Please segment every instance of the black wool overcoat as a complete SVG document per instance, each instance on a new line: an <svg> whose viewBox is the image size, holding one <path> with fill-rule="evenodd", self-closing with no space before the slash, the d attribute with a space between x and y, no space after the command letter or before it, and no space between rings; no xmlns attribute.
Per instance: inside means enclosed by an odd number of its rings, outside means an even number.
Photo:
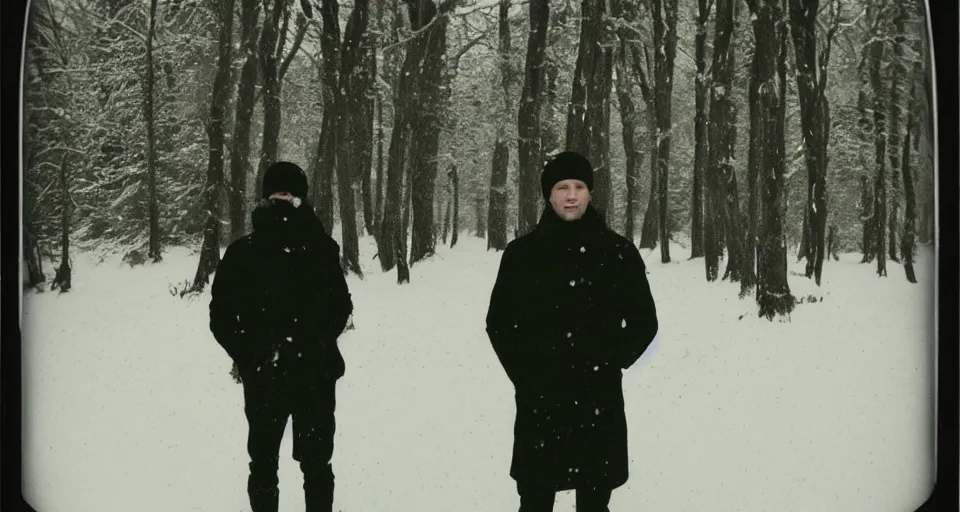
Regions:
<svg viewBox="0 0 960 512"><path fill-rule="evenodd" d="M488 336L502 365L515 388L516 411L513 454L510 475L517 481L549 486L558 491L586 487L617 488L628 480L627 430L622 385L622 370L631 366L652 342L659 325L642 258L632 242L607 228L593 206L577 221L564 221L548 206L534 231L509 243L503 253L486 320Z"/></svg>
<svg viewBox="0 0 960 512"><path fill-rule="evenodd" d="M305 202L296 208L286 200L273 199L262 202L252 213L253 232L230 244L217 268L211 290L212 297L209 306L210 329L217 341L237 365L241 379L255 375L258 379L281 378L302 381L301 376L313 379L336 380L345 374L345 364L336 342L353 310L353 305L340 263L338 244L324 232L323 227L309 203Z"/></svg>

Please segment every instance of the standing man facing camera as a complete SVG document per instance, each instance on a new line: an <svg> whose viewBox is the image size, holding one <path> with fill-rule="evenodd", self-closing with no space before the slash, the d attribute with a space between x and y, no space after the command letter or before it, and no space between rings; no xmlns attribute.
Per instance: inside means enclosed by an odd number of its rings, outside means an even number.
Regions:
<svg viewBox="0 0 960 512"><path fill-rule="evenodd" d="M511 477L516 479L521 512L552 512L556 491L575 490L577 512L607 512L612 491L628 481L627 431L621 373L636 362L655 337L658 327L656 309L646 276L645 265L635 245L609 229L591 202L594 169L584 156L570 151L558 154L545 167L541 175L541 190L547 204L534 231L511 242L504 250L486 318L486 331L498 358L515 389L516 411Z"/></svg>
<svg viewBox="0 0 960 512"><path fill-rule="evenodd" d="M290 162L276 162L264 174L261 201L252 213L253 232L231 243L219 264L211 287L210 328L215 338L236 364L243 386L245 415L249 426L247 448L250 460L247 490L253 512L278 512L278 476L279 450L288 419L293 417L293 458L300 463L307 512L330 512L333 506L334 478L331 462L334 448L336 383L346 370L337 342L354 308L340 263L338 244L328 236L307 199L308 183L302 168Z"/></svg>

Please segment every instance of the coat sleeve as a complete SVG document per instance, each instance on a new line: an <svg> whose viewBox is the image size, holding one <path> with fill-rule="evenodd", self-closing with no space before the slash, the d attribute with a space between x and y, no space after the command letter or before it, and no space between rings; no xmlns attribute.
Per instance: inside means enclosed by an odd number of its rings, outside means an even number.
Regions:
<svg viewBox="0 0 960 512"><path fill-rule="evenodd" d="M245 333L243 328L239 304L243 281L243 277L240 273L239 259L241 255L236 247L231 245L225 252L216 269L211 287L211 300L209 304L209 328L214 337L231 358L237 361L242 354Z"/></svg>
<svg viewBox="0 0 960 512"><path fill-rule="evenodd" d="M618 348L617 361L622 369L626 369L633 365L647 349L658 332L658 318L655 304L646 275L646 268L638 249L631 243L627 243L628 247L624 256L626 260L625 271L625 292L623 296L623 306L621 326L622 330L621 343Z"/></svg>
<svg viewBox="0 0 960 512"><path fill-rule="evenodd" d="M324 291L328 298L325 302L327 310L319 315L323 323L322 330L326 341L335 342L345 329L348 320L353 311L352 295L349 290L340 261L340 249L338 244L333 240L323 253L323 259L319 262L322 266L321 271L325 274L327 287Z"/></svg>
<svg viewBox="0 0 960 512"><path fill-rule="evenodd" d="M521 327L521 319L518 314L519 310L518 303L520 297L517 276L517 257L515 247L508 246L503 252L497 277L492 291L486 319L486 331L497 357L512 383L516 385L520 377L520 366L519 347Z"/></svg>

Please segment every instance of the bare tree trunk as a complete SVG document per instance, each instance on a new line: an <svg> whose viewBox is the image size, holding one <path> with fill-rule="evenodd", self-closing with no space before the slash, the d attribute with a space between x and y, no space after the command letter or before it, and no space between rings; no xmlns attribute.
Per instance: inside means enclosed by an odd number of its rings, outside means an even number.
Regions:
<svg viewBox="0 0 960 512"><path fill-rule="evenodd" d="M405 166L406 170L403 191L403 204L402 208L400 232L397 238L397 251L396 255L398 284L410 283L410 276L408 260L408 241L412 203L412 172L409 164Z"/></svg>
<svg viewBox="0 0 960 512"><path fill-rule="evenodd" d="M865 90L869 84L863 84L858 94L857 106L859 114L857 126L857 136L861 153L859 164L861 168L859 176L860 190L860 216L862 224L861 248L862 254L861 263L871 263L875 255L875 234L873 216L873 186L870 180L870 169L872 160L865 156L873 135L872 121L868 113L868 100Z"/></svg>
<svg viewBox="0 0 960 512"><path fill-rule="evenodd" d="M483 199L479 194L475 198L476 224L476 229L475 233L478 238L483 238L486 231L485 212Z"/></svg>
<svg viewBox="0 0 960 512"><path fill-rule="evenodd" d="M790 10L789 15L797 68L796 77L800 104L801 122L808 175L808 183L804 234L805 256L807 260L806 277L815 277L816 284L820 286L825 248L826 224L828 214L826 198L827 149L829 138L829 104L825 94L832 39L838 27L839 13L833 0L829 0L832 15L831 26L826 35L822 51L818 55L817 34L817 17L819 10L819 0L790 0Z"/></svg>
<svg viewBox="0 0 960 512"><path fill-rule="evenodd" d="M156 22L156 16L158 0L151 0L150 5L148 27L146 38L144 93L144 117L146 128L147 177L149 213L149 240L148 257L157 262L162 261L160 241L159 211L157 193L157 158L155 128L154 95L154 62L153 51Z"/></svg>
<svg viewBox="0 0 960 512"><path fill-rule="evenodd" d="M629 48L625 40L621 39L617 56L616 89L621 119L623 144L626 161L625 176L627 196L625 208L625 225L624 234L632 243L636 235L636 214L639 201L639 166L642 161L642 153L638 148L636 137L636 125L639 116L635 105L633 101L629 78L629 69L627 64Z"/></svg>
<svg viewBox="0 0 960 512"><path fill-rule="evenodd" d="M291 5L284 0L276 0L272 11L266 8L270 6L265 1L264 29L261 33L260 47L259 47L261 75L263 87L260 92L263 97L263 125L262 140L256 180L258 198L262 189L263 175L270 166L277 161L280 148L280 137L282 125L282 92L283 78L302 42L308 27L306 18L303 13L298 13L296 23L297 31L288 53L284 58L284 49L288 28Z"/></svg>
<svg viewBox="0 0 960 512"><path fill-rule="evenodd" d="M278 76L278 59L276 52L280 31L280 24L286 10L286 3L282 0L273 0L271 9L271 0L265 0L263 28L260 34L259 50L260 77L262 86L261 93L263 100L263 124L261 146L259 154L256 179L256 194L254 201L259 198L262 187L264 173L268 167L277 161L278 147L282 110L280 94L281 83Z"/></svg>
<svg viewBox="0 0 960 512"><path fill-rule="evenodd" d="M70 263L69 244L70 220L71 203L70 198L68 174L67 166L68 162L68 158L65 151L60 161L59 171L61 199L61 262L51 283L51 290L59 289L61 293L68 292L72 286L72 271Z"/></svg>
<svg viewBox="0 0 960 512"><path fill-rule="evenodd" d="M900 132L901 128L901 95L900 91L902 75L908 71L904 59L904 51L905 21L909 13L898 7L895 16L895 37L892 43L894 56L888 66L890 88L889 92L888 151L887 149L890 167L890 210L887 224L888 236L888 256L891 261L899 262L899 245L897 241L897 234L900 226L899 219L899 201L901 182L901 161L902 153Z"/></svg>
<svg viewBox="0 0 960 512"><path fill-rule="evenodd" d="M408 44L395 89L393 104L394 113L390 144L389 143L384 204L384 213L379 231L378 252L382 270L386 272L392 270L398 263L406 267L405 242L402 238L403 185L407 161L411 126L413 119L413 111L419 104L416 82L422 53L422 46L417 39ZM414 30L422 29L423 23L410 26Z"/></svg>
<svg viewBox="0 0 960 512"><path fill-rule="evenodd" d="M506 208L507 204L506 181L507 160L509 156L508 149L505 142L498 139L493 152L491 175L491 182L489 195L487 216L489 220L487 226L487 249L493 249L497 251L505 249L507 244L506 221Z"/></svg>
<svg viewBox="0 0 960 512"><path fill-rule="evenodd" d="M377 165L376 172L375 213L374 233L377 234L381 225L384 213L383 209L384 199L384 159L383 148L385 136L383 126L383 101L384 95L378 87L377 98Z"/></svg>
<svg viewBox="0 0 960 512"><path fill-rule="evenodd" d="M499 5L498 22L498 55L500 62L500 84L503 96L502 109L495 139L492 161L488 218L489 218L487 243L487 249L504 250L507 243L507 184L509 161L509 144L506 138L508 128L507 121L513 109L510 99L512 79L512 73L510 61L511 41L509 18L510 0L502 0Z"/></svg>
<svg viewBox="0 0 960 512"><path fill-rule="evenodd" d="M224 121L229 103L231 86L230 79L233 39L234 0L226 0L219 3L218 38L218 63L212 91L208 121L206 126L209 143L209 155L204 196L204 204L206 216L199 261L193 284L189 291L200 292L209 281L209 277L216 269L220 260L220 203L221 193L224 183Z"/></svg>
<svg viewBox="0 0 960 512"><path fill-rule="evenodd" d="M655 113L658 137L657 159L658 205L658 214L661 263L670 263L669 244L670 240L669 193L668 181L672 132L672 95L673 73L677 42L676 26L678 13L677 0L653 0L653 6L655 53Z"/></svg>
<svg viewBox="0 0 960 512"><path fill-rule="evenodd" d="M785 205L784 201L785 141L786 69L786 23L783 10L784 0L749 0L750 9L756 18L754 22L755 48L751 97L751 132L751 151L757 161L756 169L761 175L760 192L762 205L757 248L756 300L759 316L772 320L776 316L789 314L794 308L795 300L789 289L784 224Z"/></svg>
<svg viewBox="0 0 960 512"><path fill-rule="evenodd" d="M338 91L337 83L338 79L340 34L338 1L334 0L323 0L320 8L322 24L320 46L322 58L321 79L323 86L323 115L316 155L312 163L313 185L313 201L318 210L319 218L328 232L332 232L334 224L333 183L336 164L336 150L337 114L336 107Z"/></svg>
<svg viewBox="0 0 960 512"><path fill-rule="evenodd" d="M654 249L659 242L659 229L657 199L659 195L659 188L657 167L659 142L657 133L655 111L655 102L651 100L646 102L646 119L651 149L650 154L650 172L649 195L641 228L641 234L639 248L646 249Z"/></svg>
<svg viewBox="0 0 960 512"><path fill-rule="evenodd" d="M877 261L877 275L883 277L887 276L886 265L886 253L885 226L887 218L886 152L887 126L885 111L885 92L881 70L884 51L884 42L876 38L869 47L870 71L870 80L873 91L873 120L875 149L874 208L872 228L875 234L875 241L874 248Z"/></svg>
<svg viewBox="0 0 960 512"><path fill-rule="evenodd" d="M442 243L446 245L450 233L451 215L452 215L451 208L452 198L448 197L443 203L443 224L441 238ZM450 186L446 189L450 192ZM448 173L448 180L450 176Z"/></svg>
<svg viewBox="0 0 960 512"><path fill-rule="evenodd" d="M337 175L338 199L342 239L344 271L363 277L359 261L359 247L353 187L356 176L369 168L364 165L358 148L369 145L371 141L355 139L352 135L357 135L358 131L350 128L358 125L357 120L363 120L362 104L365 100L366 87L355 87L358 73L362 68L360 44L369 21L369 0L355 0L340 53L339 70L335 104L337 128L335 132L337 138L335 167Z"/></svg>
<svg viewBox="0 0 960 512"><path fill-rule="evenodd" d="M762 115L769 115L760 103L761 86L772 87L776 71L774 63L760 63L761 48L769 54L770 50L765 47L771 43L763 38L776 38L776 20L771 21L765 20L762 27L759 21L759 15L770 16L766 11L770 9L765 0L762 7L754 0L749 0L748 4L753 16L758 16L753 24L755 48L751 65L751 76L748 88L749 120L749 149L747 167L747 186L748 192L747 209L743 218L747 225L747 232L744 242L743 280L741 278L741 296L746 295L756 282L758 255L758 225L760 185L759 180L762 172L773 173L772 167L763 171L763 166L772 164L764 155L766 140L770 135L761 131ZM761 9L765 11L761 14L757 12Z"/></svg>
<svg viewBox="0 0 960 512"><path fill-rule="evenodd" d="M906 128L905 139L902 146L902 155L901 162L902 168L903 188L905 199L904 224L900 247L900 251L907 280L912 283L917 283L914 266L914 259L916 248L915 238L916 224L916 193L913 169L911 163L911 133L918 128L918 124L914 118L914 109L918 101L916 83L916 79L922 72L919 62L914 64L912 79L914 84L911 88L910 99L910 106L907 110Z"/></svg>
<svg viewBox="0 0 960 512"><path fill-rule="evenodd" d="M363 44L370 47L363 50L363 61L365 68L361 81L364 87L366 96L363 101L362 129L358 136L367 142L362 153L362 161L359 165L361 172L361 188L364 226L368 235L375 235L380 213L379 205L375 206L374 194L379 198L380 190L374 191L374 187L380 184L379 177L382 173L382 134L379 120L375 122L375 116L379 113L381 99L380 88L377 83L378 77L377 50L383 40L382 33L385 6L375 3L376 20L373 29L368 31ZM378 154L377 168L378 176L376 183L372 182L371 174L373 165L374 143ZM375 136L374 127L377 126L377 131Z"/></svg>
<svg viewBox="0 0 960 512"><path fill-rule="evenodd" d="M738 229L731 229L729 214L739 215L736 209L728 209L730 199L728 179L732 177L731 159L735 140L735 115L733 102L730 97L735 71L733 38L735 4L734 0L716 0L716 27L712 60L712 76L708 135L709 141L706 180L706 196L705 267L707 281L715 281L719 275L720 243L720 233L726 236L728 251L727 269L724 278L728 276L736 265Z"/></svg>
<svg viewBox="0 0 960 512"><path fill-rule="evenodd" d="M408 6L412 29L417 30L424 29L424 34L413 43L418 49L417 54L419 66L415 76L417 95L417 108L410 110L414 118L411 126L417 126L418 136L410 138L411 179L412 187L412 229L410 259L411 265L435 254L434 234L435 224L433 206L435 194L435 185L439 167L438 158L444 108L443 94L447 38L447 17L440 14L434 0L417 0ZM446 1L445 8L449 8L453 5Z"/></svg>
<svg viewBox="0 0 960 512"><path fill-rule="evenodd" d="M249 168L250 136L252 118L256 101L256 87L259 75L259 69L257 47L260 0L241 0L241 10L240 51L245 57L240 73L236 103L236 111L231 142L229 202L230 232L230 241L234 241L244 235L246 222L246 182Z"/></svg>
<svg viewBox="0 0 960 512"><path fill-rule="evenodd" d="M691 258L704 257L704 221L703 217L704 209L703 201L704 187L704 178L708 148L706 107L708 82L706 66L706 49L707 25L713 1L698 0L697 32L695 38L695 62L696 66L695 89L694 150L693 184L691 208Z"/></svg>
<svg viewBox="0 0 960 512"><path fill-rule="evenodd" d="M452 182L453 194L453 208L452 231L450 246L452 248L457 244L460 227L459 226L459 213L460 209L459 202L459 175L457 166L454 164L450 172Z"/></svg>
<svg viewBox="0 0 960 512"><path fill-rule="evenodd" d="M613 35L604 24L604 16L619 17L620 13L619 0L582 0L579 49L567 119L566 148L585 155L594 167L594 188L591 202L604 218L613 213L608 211L611 204L611 176L610 167L603 150L606 145L609 129L604 123L612 86L613 50L609 40Z"/></svg>
<svg viewBox="0 0 960 512"><path fill-rule="evenodd" d="M548 0L529 0L529 14L530 26L527 44L524 80L518 112L518 224L517 233L522 236L533 230L538 220L540 200L539 173L544 159L543 142L543 112L545 69L545 56L550 14Z"/></svg>

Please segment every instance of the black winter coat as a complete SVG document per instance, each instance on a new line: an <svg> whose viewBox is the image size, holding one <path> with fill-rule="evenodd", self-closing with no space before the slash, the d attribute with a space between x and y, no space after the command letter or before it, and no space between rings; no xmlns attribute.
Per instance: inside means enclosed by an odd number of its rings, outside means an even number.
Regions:
<svg viewBox="0 0 960 512"><path fill-rule="evenodd" d="M211 289L210 329L217 341L237 365L241 380L254 374L258 377L309 376L335 380L345 375L345 364L336 342L354 308L339 260L339 245L327 235L309 203L303 202L298 209L285 200L272 199L263 202L252 212L253 232L230 244L218 266Z"/></svg>
<svg viewBox="0 0 960 512"><path fill-rule="evenodd" d="M489 339L516 391L516 415L511 475L515 480L549 486L559 491L587 487L615 489L628 480L627 430L622 387L622 370L631 366L649 346L659 327L642 257L630 241L608 229L592 206L579 221L564 222L549 207L545 210L535 231L511 242L503 253L486 320Z"/></svg>

